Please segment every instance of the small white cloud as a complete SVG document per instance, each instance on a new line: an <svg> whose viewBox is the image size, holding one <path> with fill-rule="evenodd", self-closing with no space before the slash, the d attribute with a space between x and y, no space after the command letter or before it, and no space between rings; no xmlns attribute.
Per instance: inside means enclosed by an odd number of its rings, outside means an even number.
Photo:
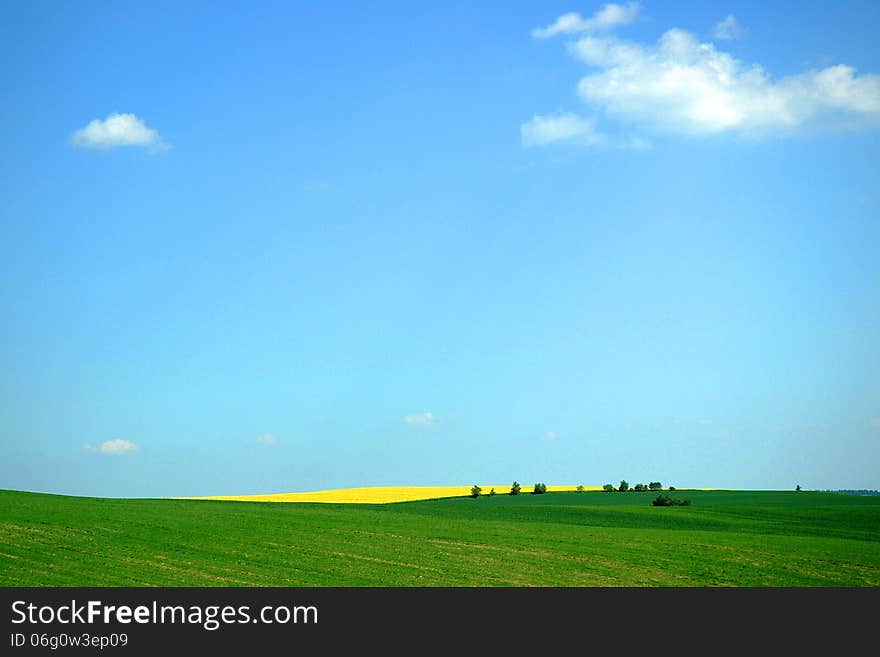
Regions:
<svg viewBox="0 0 880 657"><path fill-rule="evenodd" d="M527 148L545 146L565 142L571 142L583 145L598 145L606 142L605 137L596 131L594 122L578 115L569 113L545 116L537 115L520 126L522 146Z"/></svg>
<svg viewBox="0 0 880 657"><path fill-rule="evenodd" d="M740 38L744 31L733 14L729 14L721 21L716 24L714 28L713 34L716 39L723 40L734 40Z"/></svg>
<svg viewBox="0 0 880 657"><path fill-rule="evenodd" d="M521 145L525 148L546 147L563 144L585 147L643 150L651 147L650 142L640 137L632 135L622 135L611 137L597 130L593 120L570 113L549 115L537 115L520 126L521 138Z"/></svg>
<svg viewBox="0 0 880 657"><path fill-rule="evenodd" d="M584 19L578 12L572 12L561 15L551 26L534 29L531 34L535 38L546 38L562 34L571 34L587 32L607 31L617 26L628 24L634 21L639 13L641 5L637 2L629 2L626 6L613 3L606 4L589 19Z"/></svg>
<svg viewBox="0 0 880 657"><path fill-rule="evenodd" d="M269 445L274 445L278 443L278 439L275 435L270 433L266 433L256 438L256 441L262 444Z"/></svg>
<svg viewBox="0 0 880 657"><path fill-rule="evenodd" d="M106 441L97 446L93 446L87 443L84 447L87 452L115 455L119 455L129 453L137 450L138 446L133 442L123 439L116 439Z"/></svg>
<svg viewBox="0 0 880 657"><path fill-rule="evenodd" d="M553 441L557 440L558 436L556 432L551 431L543 434L539 436L539 440L546 441Z"/></svg>
<svg viewBox="0 0 880 657"><path fill-rule="evenodd" d="M107 150L122 146L135 146L148 148L155 153L169 148L157 131L148 127L144 121L133 114L124 114L112 113L104 120L97 119L93 120L86 126L74 132L70 139L70 143L76 147L103 150Z"/></svg>
<svg viewBox="0 0 880 657"><path fill-rule="evenodd" d="M698 420L698 424L701 426L712 426L715 422L711 419L704 419L706 418Z"/></svg>
<svg viewBox="0 0 880 657"><path fill-rule="evenodd" d="M404 416L403 420L407 425L420 426L430 425L436 423L437 419L431 412L425 412L423 413L408 415Z"/></svg>

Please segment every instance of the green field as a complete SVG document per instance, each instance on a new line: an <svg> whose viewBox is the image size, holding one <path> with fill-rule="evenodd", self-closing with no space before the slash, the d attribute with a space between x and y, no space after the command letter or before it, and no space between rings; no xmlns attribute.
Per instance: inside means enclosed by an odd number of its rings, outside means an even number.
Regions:
<svg viewBox="0 0 880 657"><path fill-rule="evenodd" d="M672 495L692 499L691 507L654 508L651 504L654 494L592 492L448 499L381 505L294 504L168 500L80 498L0 490L0 586L774 586L880 586L880 497L816 492L741 491L677 491Z"/></svg>

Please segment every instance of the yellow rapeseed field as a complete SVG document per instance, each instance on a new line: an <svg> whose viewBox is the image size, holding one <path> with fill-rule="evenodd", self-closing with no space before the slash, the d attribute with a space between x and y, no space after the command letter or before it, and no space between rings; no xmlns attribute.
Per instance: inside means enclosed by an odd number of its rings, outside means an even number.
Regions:
<svg viewBox="0 0 880 657"><path fill-rule="evenodd" d="M466 496L470 494L472 485L460 485L456 486L391 486L350 488L305 492L253 495L178 498L183 499L276 502L310 502L379 504L440 498ZM577 487L572 485L548 486L546 491L573 491ZM510 484L493 486L497 494L504 494L510 491ZM521 484L523 493L527 494L531 492L532 485ZM489 493L493 485L480 485L484 495ZM600 486L584 486L584 490L601 490Z"/></svg>

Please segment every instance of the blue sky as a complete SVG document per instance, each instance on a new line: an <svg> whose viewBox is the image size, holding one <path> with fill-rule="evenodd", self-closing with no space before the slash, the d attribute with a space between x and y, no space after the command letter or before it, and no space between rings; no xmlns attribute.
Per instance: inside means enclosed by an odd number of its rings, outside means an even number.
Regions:
<svg viewBox="0 0 880 657"><path fill-rule="evenodd" d="M880 488L880 167L880 7L876 3L646 2L637 5L559 2L327 3L5 3L0 10L0 120L0 487L87 495L152 496L278 492L351 486L526 482L597 484L659 480L676 485L754 488Z"/></svg>

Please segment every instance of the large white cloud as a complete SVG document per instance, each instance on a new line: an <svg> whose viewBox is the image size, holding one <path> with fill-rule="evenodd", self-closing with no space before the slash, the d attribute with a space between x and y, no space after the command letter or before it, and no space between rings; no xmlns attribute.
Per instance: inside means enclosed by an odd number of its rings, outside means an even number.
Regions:
<svg viewBox="0 0 880 657"><path fill-rule="evenodd" d="M625 40L609 34L587 34L568 44L568 51L591 69L577 84L578 95L590 110L590 116L602 118L603 132L608 132L605 121L610 121L631 130L699 135L733 133L757 137L775 134L792 134L812 130L851 129L880 124L880 75L858 73L850 66L836 65L775 80L761 65L746 63L681 29L669 29L652 45ZM544 143L582 140L582 133L571 129L569 138L545 139ZM561 134L533 121L523 124L550 136ZM533 139L527 143L524 132L523 145L538 143ZM586 126L591 119L584 118L579 125Z"/></svg>
<svg viewBox="0 0 880 657"><path fill-rule="evenodd" d="M168 148L158 131L147 127L144 121L133 114L121 114L113 113L103 120L97 119L93 120L86 126L74 132L70 139L70 143L76 147L105 150L122 146L133 146L146 147L153 151L160 151Z"/></svg>
<svg viewBox="0 0 880 657"><path fill-rule="evenodd" d="M585 102L615 118L661 130L686 133L747 132L757 134L782 131L788 132L808 127L842 127L880 120L880 75L857 75L852 67L838 65L774 81L760 65L747 65L709 43L701 43L685 30L673 29L666 32L655 45L646 46L609 37L584 37L571 46L572 52L589 66L599 70L580 79L577 92Z"/></svg>

